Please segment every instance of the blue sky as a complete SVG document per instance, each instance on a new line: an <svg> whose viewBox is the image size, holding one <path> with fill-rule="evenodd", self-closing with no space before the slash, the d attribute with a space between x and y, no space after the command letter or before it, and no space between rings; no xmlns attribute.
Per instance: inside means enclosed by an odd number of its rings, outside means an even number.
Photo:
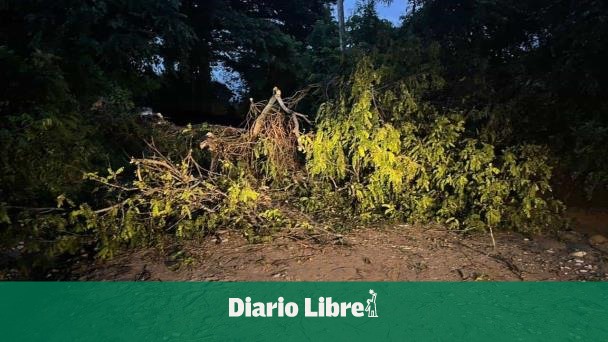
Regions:
<svg viewBox="0 0 608 342"><path fill-rule="evenodd" d="M408 0L393 0L392 5L386 6L381 4L377 4L376 7L380 17L386 19L390 20L393 24L398 25L400 24L400 16L405 15L408 3ZM345 15L347 18L351 16L355 9L357 4L358 0L345 0Z"/></svg>

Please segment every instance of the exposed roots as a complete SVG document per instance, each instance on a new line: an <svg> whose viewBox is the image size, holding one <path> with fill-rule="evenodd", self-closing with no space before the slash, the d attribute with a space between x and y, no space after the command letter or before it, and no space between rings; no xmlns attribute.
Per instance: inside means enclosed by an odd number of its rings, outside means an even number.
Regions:
<svg viewBox="0 0 608 342"><path fill-rule="evenodd" d="M217 126L208 134L206 138L200 145L201 149L208 149L212 155L211 171L217 171L218 161L241 162L251 170L261 175L276 179L294 172L300 168L297 156L299 140L302 122L310 123L306 116L293 110L306 95L308 91L299 91L291 97L283 99L279 88L275 87L269 101L255 102L250 98L251 103L244 129L231 127Z"/></svg>

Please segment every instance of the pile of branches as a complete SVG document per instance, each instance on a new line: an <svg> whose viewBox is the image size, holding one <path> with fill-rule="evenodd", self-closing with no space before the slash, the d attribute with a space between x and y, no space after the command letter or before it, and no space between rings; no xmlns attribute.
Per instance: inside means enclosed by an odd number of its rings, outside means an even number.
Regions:
<svg viewBox="0 0 608 342"><path fill-rule="evenodd" d="M99 243L99 257L110 257L123 245L143 246L157 244L162 241L168 234L180 238L194 237L212 232L221 227L238 227L246 231L255 229L260 221L264 221L264 214L269 204L269 198L253 188L246 177L213 174L199 165L190 152L179 161L172 161L150 144L149 148L155 154L147 158L134 159L130 162L134 165L134 176L125 182L120 180L123 168L115 171L109 170L109 175L101 176L94 173L87 174L87 178L98 183L106 198L110 201L111 205L99 210L93 210L87 205L83 205L69 214L71 222L77 231L93 233Z"/></svg>
<svg viewBox="0 0 608 342"><path fill-rule="evenodd" d="M90 172L86 177L99 184L108 205L103 209L94 210L85 204L70 213L70 222L79 231L92 233L100 243L99 256L109 257L123 245L128 244L139 246L159 243L167 233L178 238L190 237L212 232L221 227L239 227L252 236L262 234L266 227L272 227L285 223L279 209L272 209L272 198L266 193L268 189L258 182L266 175L275 180L281 175L291 175L300 168L297 156L300 132L303 122L311 124L304 115L292 110L307 94L304 90L292 96L283 100L280 90L275 87L271 98L267 101L256 103L252 100L245 128L214 126L200 145L201 149L211 151L212 161L209 168L201 166L194 156L192 150L179 159L171 158L164 154L152 143L148 144L149 157L143 158L133 158L134 174L125 181L120 180L123 168L115 171L109 170L107 177Z"/></svg>
<svg viewBox="0 0 608 342"><path fill-rule="evenodd" d="M311 125L310 121L302 114L293 110L297 105L307 94L306 90L296 92L293 96L283 99L279 88L273 87L273 95L267 101L255 102L250 98L251 103L244 128L238 128L222 126L214 126L200 145L201 149L211 151L212 159L210 170L214 172L218 170L218 161L235 163L245 167L259 176L266 176L275 179L292 173L300 168L297 156L301 128L304 123Z"/></svg>

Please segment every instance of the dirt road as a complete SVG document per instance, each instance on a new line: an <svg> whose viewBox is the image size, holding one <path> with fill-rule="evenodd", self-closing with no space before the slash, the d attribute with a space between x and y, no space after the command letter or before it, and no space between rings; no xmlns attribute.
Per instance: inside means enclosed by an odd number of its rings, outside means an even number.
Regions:
<svg viewBox="0 0 608 342"><path fill-rule="evenodd" d="M343 235L308 231L284 231L270 242L252 245L237 232L226 231L210 237L173 248L176 252L164 254L154 250L143 250L126 254L108 263L96 263L75 271L80 280L215 281L496 281L569 280L608 280L608 243L595 236L595 241L584 233L570 232L532 237L528 237L515 233L496 233L497 248L493 248L490 237L484 234L464 235L439 228L435 229L405 225L357 229Z"/></svg>

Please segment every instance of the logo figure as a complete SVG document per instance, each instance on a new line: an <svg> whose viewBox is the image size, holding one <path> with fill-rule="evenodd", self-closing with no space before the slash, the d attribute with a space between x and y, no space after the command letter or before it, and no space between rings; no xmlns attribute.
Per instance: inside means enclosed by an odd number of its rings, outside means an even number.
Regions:
<svg viewBox="0 0 608 342"><path fill-rule="evenodd" d="M378 317L377 313L376 302L377 293L372 289L371 290L370 288L369 293L372 297L371 299L367 299L367 305L365 309L365 310L368 314L368 317Z"/></svg>

